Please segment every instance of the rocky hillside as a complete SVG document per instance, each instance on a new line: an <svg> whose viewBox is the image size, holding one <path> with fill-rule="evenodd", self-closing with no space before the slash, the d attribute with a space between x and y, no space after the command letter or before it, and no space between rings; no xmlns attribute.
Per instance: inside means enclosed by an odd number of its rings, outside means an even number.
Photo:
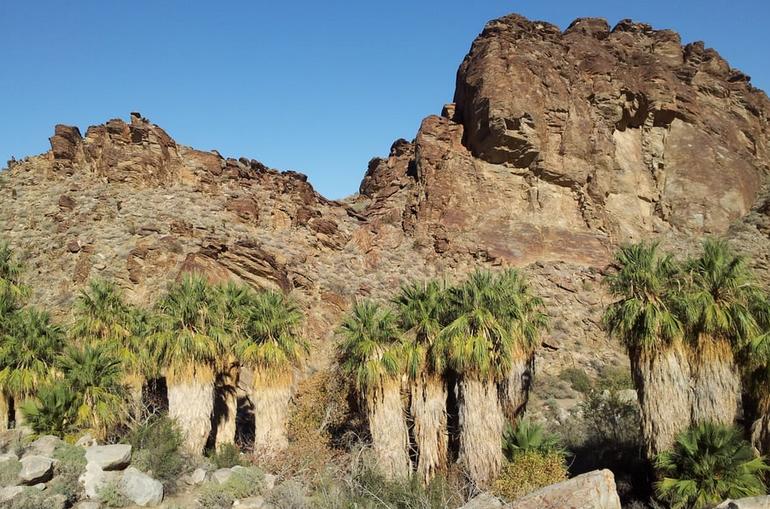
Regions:
<svg viewBox="0 0 770 509"><path fill-rule="evenodd" d="M151 303L180 272L202 271L215 280L232 279L293 292L308 312L307 331L318 354L312 356L315 368L328 364L334 329L341 314L357 296L385 297L404 281L436 276L455 279L477 266L516 265L527 269L548 305L553 324L539 357L541 371L555 373L568 364L595 371L605 364L623 363L623 353L605 337L598 324L605 298L600 286L601 275L618 243L652 236L685 251L704 234L729 235L740 249L754 253L759 270L767 270L770 203L763 191L768 180L770 100L743 74L701 43L683 45L677 33L626 20L611 29L603 19L578 19L566 30L511 14L487 24L458 70L454 103L445 106L441 115L425 118L413 141L396 140L388 156L371 160L357 196L334 202L320 196L300 173L275 171L254 160L237 160L179 145L164 131L135 112L128 123L117 119L88 129L84 135L75 127L57 125L48 153L11 162L0 176L0 235L22 254L36 303L64 312L84 283L95 276L115 280L134 302Z"/></svg>

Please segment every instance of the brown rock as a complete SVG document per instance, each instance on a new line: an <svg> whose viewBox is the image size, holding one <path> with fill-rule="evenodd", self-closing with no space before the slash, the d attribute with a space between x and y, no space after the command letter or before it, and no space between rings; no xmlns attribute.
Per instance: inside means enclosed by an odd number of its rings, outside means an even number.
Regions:
<svg viewBox="0 0 770 509"><path fill-rule="evenodd" d="M60 124L55 126L55 135L49 139L54 159L61 160L73 160L76 156L78 146L83 139L78 128L73 126L68 126Z"/></svg>
<svg viewBox="0 0 770 509"><path fill-rule="evenodd" d="M75 208L76 203L74 199L67 195L61 195L58 201L58 205L60 209L65 210L71 210Z"/></svg>

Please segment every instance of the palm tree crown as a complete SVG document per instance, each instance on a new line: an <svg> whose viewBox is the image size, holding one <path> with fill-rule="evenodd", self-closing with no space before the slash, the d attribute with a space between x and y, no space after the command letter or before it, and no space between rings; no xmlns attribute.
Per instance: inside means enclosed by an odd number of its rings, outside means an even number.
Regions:
<svg viewBox="0 0 770 509"><path fill-rule="evenodd" d="M37 388L52 375L55 359L64 345L62 329L51 321L50 316L33 308L29 308L19 312L13 320L0 345L0 385L8 394L21 398L32 396Z"/></svg>
<svg viewBox="0 0 770 509"><path fill-rule="evenodd" d="M240 305L243 309L240 327L240 340L236 345L235 350L241 362L256 367L263 374L273 374L284 373L292 367L299 365L304 357L309 351L309 345L300 332L302 314L293 301L282 293L269 290L257 293L249 292L243 297L238 297L244 301Z"/></svg>
<svg viewBox="0 0 770 509"><path fill-rule="evenodd" d="M371 301L362 301L355 304L351 312L344 320L339 330L343 340L341 345L342 363L343 370L354 377L356 389L360 396L367 395L380 389L385 381L398 375L400 371L399 332L394 315L388 310Z"/></svg>
<svg viewBox="0 0 770 509"><path fill-rule="evenodd" d="M621 247L616 256L617 272L606 277L606 282L611 293L620 299L608 307L602 319L610 332L621 340L629 351L644 351L655 350L683 334L683 326L677 311L677 300L672 285L677 279L677 267L671 256L659 254L657 243L640 243Z"/></svg>

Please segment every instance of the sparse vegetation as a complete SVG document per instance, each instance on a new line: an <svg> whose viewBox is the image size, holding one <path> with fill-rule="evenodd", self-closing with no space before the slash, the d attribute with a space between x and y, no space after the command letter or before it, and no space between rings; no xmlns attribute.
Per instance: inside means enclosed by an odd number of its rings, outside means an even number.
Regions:
<svg viewBox="0 0 770 509"><path fill-rule="evenodd" d="M493 489L494 493L507 500L514 500L545 486L559 482L567 479L568 470L565 462L564 455L558 452L543 452L536 450L528 450L515 455L512 461L505 465L498 479L494 482Z"/></svg>
<svg viewBox="0 0 770 509"><path fill-rule="evenodd" d="M198 501L203 509L221 509L230 508L235 500L259 495L263 491L264 475L259 469L252 467L243 467L234 471L232 475L223 483L220 484L215 481L211 481L205 484L202 488L199 496Z"/></svg>
<svg viewBox="0 0 770 509"><path fill-rule="evenodd" d="M180 454L179 450L183 442L181 432L175 422L165 415L152 416L145 421L138 424L130 430L124 439L131 444L134 452L132 461L135 467L144 472L152 472L155 478L161 481L167 489L172 488L179 476L186 468L186 461Z"/></svg>

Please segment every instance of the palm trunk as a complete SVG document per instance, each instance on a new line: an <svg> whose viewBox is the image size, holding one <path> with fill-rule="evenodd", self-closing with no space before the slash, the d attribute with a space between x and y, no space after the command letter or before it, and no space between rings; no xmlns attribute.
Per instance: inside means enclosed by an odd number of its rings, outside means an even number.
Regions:
<svg viewBox="0 0 770 509"><path fill-rule="evenodd" d="M504 398L503 407L507 419L514 422L518 417L526 408L534 370L534 355L522 353L513 357L511 367L507 379L503 385Z"/></svg>
<svg viewBox="0 0 770 509"><path fill-rule="evenodd" d="M694 383L693 406L692 417L694 423L707 422L714 422L732 426L738 416L741 394L740 372L735 363L732 349L729 343L724 340L701 336L697 348L693 371Z"/></svg>
<svg viewBox="0 0 770 509"><path fill-rule="evenodd" d="M132 408L132 412L135 417L140 417L144 411L143 404L143 392L144 380L141 376L133 375L125 377L125 384L128 388Z"/></svg>
<svg viewBox="0 0 770 509"><path fill-rule="evenodd" d="M411 473L411 462L408 452L408 433L401 396L401 388L397 380L385 381L381 391L374 391L367 398L367 407L369 427L372 440L374 453L381 473L388 479L401 478L407 478Z"/></svg>
<svg viewBox="0 0 770 509"><path fill-rule="evenodd" d="M501 470L504 460L501 443L505 423L505 419L496 384L490 380L481 381L475 378L464 376L460 382L460 401L459 408L460 438L459 461L472 481L480 488L489 487Z"/></svg>
<svg viewBox="0 0 770 509"><path fill-rule="evenodd" d="M647 459L654 459L660 452L670 449L679 433L685 430L691 425L692 409L691 373L688 355L679 341L664 350L656 352L636 352L631 355L632 372L640 405L642 441Z"/></svg>
<svg viewBox="0 0 770 509"><path fill-rule="evenodd" d="M213 410L214 386L213 374L211 368L198 366L182 372L173 372L171 369L167 375L169 417L176 420L183 433L184 447L187 452L198 455L202 454L211 430L211 415Z"/></svg>
<svg viewBox="0 0 770 509"><path fill-rule="evenodd" d="M272 455L288 448L287 423L288 406L291 398L292 380L290 373L274 376L267 376L255 371L252 389L252 402L254 407L255 425L254 451L263 454Z"/></svg>
<svg viewBox="0 0 770 509"><path fill-rule="evenodd" d="M234 367L222 376L220 388L223 402L222 414L217 424L216 441L216 445L217 449L224 444L235 444L236 428L237 403L238 370Z"/></svg>
<svg viewBox="0 0 770 509"><path fill-rule="evenodd" d="M26 403L30 401L31 397L14 397L13 401L14 403L14 419L15 423L14 425L15 429L20 429L26 431L32 431L26 423L26 418L22 410L22 408Z"/></svg>
<svg viewBox="0 0 770 509"><path fill-rule="evenodd" d="M770 454L770 415L766 414L755 421L752 427L752 433L751 437L753 446L759 450L761 454L766 455Z"/></svg>
<svg viewBox="0 0 770 509"><path fill-rule="evenodd" d="M9 397L4 393L0 390L0 432L8 430L10 417L9 414L10 406L9 401Z"/></svg>
<svg viewBox="0 0 770 509"><path fill-rule="evenodd" d="M411 411L414 422L414 435L419 454L418 457L417 474L426 484L434 477L436 473L446 467L448 452L448 438L446 405L447 397L446 384L440 376L424 374L411 386Z"/></svg>

